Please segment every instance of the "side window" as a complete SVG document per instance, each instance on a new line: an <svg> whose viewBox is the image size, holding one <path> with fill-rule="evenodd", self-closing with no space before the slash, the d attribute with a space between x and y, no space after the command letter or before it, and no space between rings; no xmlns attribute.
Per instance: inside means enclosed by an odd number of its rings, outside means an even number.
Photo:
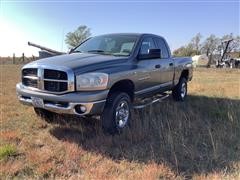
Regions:
<svg viewBox="0 0 240 180"><path fill-rule="evenodd" d="M163 58L169 58L169 54L166 44L164 40L160 38L155 38L155 39L157 43L159 49L160 47L161 53L161 58L165 59Z"/></svg>
<svg viewBox="0 0 240 180"><path fill-rule="evenodd" d="M156 47L152 38L148 37L150 38L145 38L142 43L141 45L140 54L149 54L149 49L156 49Z"/></svg>

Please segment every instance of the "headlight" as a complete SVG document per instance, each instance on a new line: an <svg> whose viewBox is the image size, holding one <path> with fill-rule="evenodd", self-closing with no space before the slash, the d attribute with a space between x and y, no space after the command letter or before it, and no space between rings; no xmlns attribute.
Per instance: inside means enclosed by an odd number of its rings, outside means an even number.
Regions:
<svg viewBox="0 0 240 180"><path fill-rule="evenodd" d="M108 80L108 74L104 73L88 73L84 74L76 76L76 89L79 90L102 90L107 88Z"/></svg>

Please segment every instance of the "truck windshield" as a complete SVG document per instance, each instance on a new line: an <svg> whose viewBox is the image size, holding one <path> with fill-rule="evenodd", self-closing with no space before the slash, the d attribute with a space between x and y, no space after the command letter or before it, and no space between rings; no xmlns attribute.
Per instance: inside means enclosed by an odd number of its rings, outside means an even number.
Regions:
<svg viewBox="0 0 240 180"><path fill-rule="evenodd" d="M90 53L94 53L107 55L120 56L129 56L133 50L135 44L138 36L130 35L104 35L102 36L98 36L91 38L83 43L74 50L73 52Z"/></svg>

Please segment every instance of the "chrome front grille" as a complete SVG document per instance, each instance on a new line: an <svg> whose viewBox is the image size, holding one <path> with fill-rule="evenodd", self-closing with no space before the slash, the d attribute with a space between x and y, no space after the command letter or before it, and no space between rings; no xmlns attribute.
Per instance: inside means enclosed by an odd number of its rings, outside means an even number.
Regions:
<svg viewBox="0 0 240 180"><path fill-rule="evenodd" d="M22 83L26 86L32 87L34 88L38 88L38 72L37 68L30 68L26 69L23 69L22 72Z"/></svg>
<svg viewBox="0 0 240 180"><path fill-rule="evenodd" d="M27 78L23 78L22 81L23 85L24 85L29 87L38 88L38 81L33 79Z"/></svg>
<svg viewBox="0 0 240 180"><path fill-rule="evenodd" d="M56 68L58 69L51 69L47 67L27 68L28 67L22 69L22 84L28 88L46 92L56 93L56 94L74 91L74 75L72 71L68 69Z"/></svg>
<svg viewBox="0 0 240 180"><path fill-rule="evenodd" d="M48 91L57 92L62 92L67 91L68 86L67 82L62 82L50 81L46 81L45 79L44 84L44 89Z"/></svg>
<svg viewBox="0 0 240 180"><path fill-rule="evenodd" d="M66 80L68 79L67 74L66 72L62 71L48 69L44 69L44 78L47 79L53 79L62 80Z"/></svg>
<svg viewBox="0 0 240 180"><path fill-rule="evenodd" d="M28 69L23 69L22 71L22 75L25 76L30 76L37 77L37 68L26 68Z"/></svg>

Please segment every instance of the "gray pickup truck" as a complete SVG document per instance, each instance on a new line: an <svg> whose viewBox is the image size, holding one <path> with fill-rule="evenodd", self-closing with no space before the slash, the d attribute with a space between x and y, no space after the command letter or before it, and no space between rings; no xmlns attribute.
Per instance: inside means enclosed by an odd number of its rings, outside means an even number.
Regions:
<svg viewBox="0 0 240 180"><path fill-rule="evenodd" d="M22 81L16 85L17 94L20 101L24 104L33 106L37 115L47 115L55 113L68 114L83 116L100 115L102 122L103 130L113 134L119 132L131 122L132 107L136 99L143 97L148 97L158 93L162 93L171 90L173 98L178 101L183 101L187 94L187 82L192 79L193 66L191 58L172 58L168 44L163 37L151 34L122 33L120 34L110 34L93 37L88 39L72 50L68 54L42 59L25 65L22 69Z"/></svg>

